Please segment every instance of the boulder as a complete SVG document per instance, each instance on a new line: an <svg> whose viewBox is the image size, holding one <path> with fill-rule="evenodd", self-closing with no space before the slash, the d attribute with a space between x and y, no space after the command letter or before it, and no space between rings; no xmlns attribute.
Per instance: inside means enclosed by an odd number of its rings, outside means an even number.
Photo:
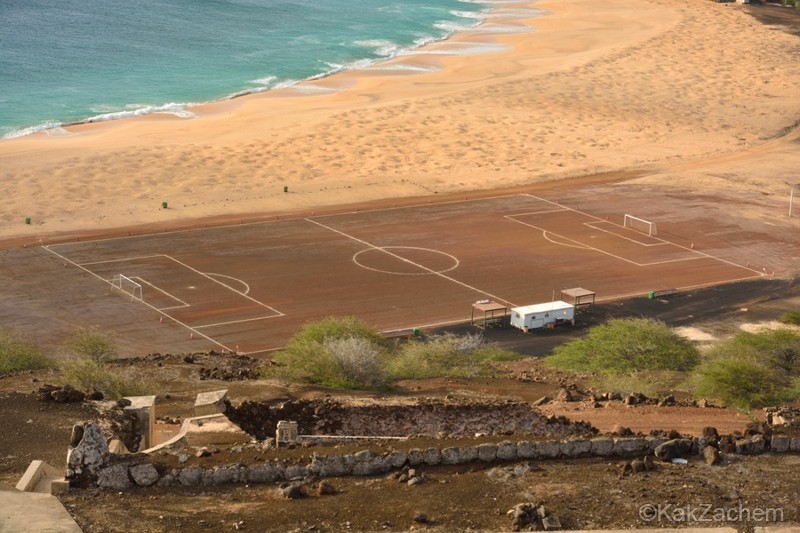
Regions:
<svg viewBox="0 0 800 533"><path fill-rule="evenodd" d="M640 455L648 452L648 444L645 438L631 437L619 437L614 439L614 455L623 457L628 456Z"/></svg>
<svg viewBox="0 0 800 533"><path fill-rule="evenodd" d="M129 472L136 485L141 486L149 486L155 483L159 480L159 474L154 465L149 463L130 467Z"/></svg>
<svg viewBox="0 0 800 533"><path fill-rule="evenodd" d="M128 474L128 466L125 464L117 464L99 470L98 475L97 484L100 488L116 490L124 490L130 488L133 484Z"/></svg>
<svg viewBox="0 0 800 533"><path fill-rule="evenodd" d="M708 465L717 465L720 461L720 455L719 451L716 447L712 446L704 446L702 454L705 461Z"/></svg>
<svg viewBox="0 0 800 533"><path fill-rule="evenodd" d="M655 456L662 461L670 461L675 458L683 457L691 454L693 445L694 443L692 439L686 439L681 438L677 439L674 439L664 442L655 449Z"/></svg>
<svg viewBox="0 0 800 533"><path fill-rule="evenodd" d="M178 481L180 484L185 486L200 485L202 481L203 469L199 467L188 467L180 470L177 476Z"/></svg>
<svg viewBox="0 0 800 533"><path fill-rule="evenodd" d="M430 466L434 466L439 464L442 462L441 451L437 448L428 448L423 451L423 463Z"/></svg>
<svg viewBox="0 0 800 533"><path fill-rule="evenodd" d="M72 485L87 486L93 482L98 472L108 459L109 453L107 442L100 428L96 423L91 422L83 424L83 430L80 440L75 447L70 450L68 456L66 477Z"/></svg>
<svg viewBox="0 0 800 533"><path fill-rule="evenodd" d="M587 440L565 440L560 442L560 455L570 458L587 456L591 454L591 441Z"/></svg>
<svg viewBox="0 0 800 533"><path fill-rule="evenodd" d="M496 455L497 459L502 460L514 460L518 458L517 449L517 444L513 442L508 441L504 441L497 445Z"/></svg>
<svg viewBox="0 0 800 533"><path fill-rule="evenodd" d="M236 483L240 481L240 466L226 466L213 469L211 479L213 484L217 485L222 484Z"/></svg>
<svg viewBox="0 0 800 533"><path fill-rule="evenodd" d="M541 458L557 458L561 451L561 447L559 441L543 441L538 443L538 456Z"/></svg>
<svg viewBox="0 0 800 533"><path fill-rule="evenodd" d="M791 440L788 436L781 434L773 434L770 441L770 448L772 452L779 453L787 453L790 449Z"/></svg>
<svg viewBox="0 0 800 533"><path fill-rule="evenodd" d="M482 444L478 446L477 445L478 457L481 461L490 462L496 460L497 454L497 446L493 444Z"/></svg>
<svg viewBox="0 0 800 533"><path fill-rule="evenodd" d="M745 438L737 440L735 444L736 449L736 453L747 455L756 455L764 452L766 447L766 443L763 435L759 434L755 434Z"/></svg>
<svg viewBox="0 0 800 533"><path fill-rule="evenodd" d="M590 440L590 447L591 455L604 457L611 456L614 452L614 440L609 437L597 437Z"/></svg>
<svg viewBox="0 0 800 533"><path fill-rule="evenodd" d="M536 444L528 441L521 441L517 443L517 454L518 458L523 459L534 459L538 457L538 448Z"/></svg>
<svg viewBox="0 0 800 533"><path fill-rule="evenodd" d="M272 465L270 464L263 464L261 465L249 465L246 471L246 480L250 483L269 483L277 481L282 478L281 472Z"/></svg>

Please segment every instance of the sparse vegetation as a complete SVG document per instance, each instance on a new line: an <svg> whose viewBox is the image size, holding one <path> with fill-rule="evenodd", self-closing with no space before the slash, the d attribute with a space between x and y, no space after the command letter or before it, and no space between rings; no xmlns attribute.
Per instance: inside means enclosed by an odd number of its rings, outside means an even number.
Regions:
<svg viewBox="0 0 800 533"><path fill-rule="evenodd" d="M308 324L290 341L285 349L278 352L273 358L277 365L266 367L263 373L264 377L278 377L309 382L331 387L365 389L378 387L384 382L383 369L386 350L386 341L378 333L353 317L341 318L327 318L318 322Z"/></svg>
<svg viewBox="0 0 800 533"><path fill-rule="evenodd" d="M778 319L779 322L789 325L796 325L800 326L800 310L791 310L782 314Z"/></svg>
<svg viewBox="0 0 800 533"><path fill-rule="evenodd" d="M791 401L800 398L800 335L786 328L756 333L739 332L734 338L715 347L695 373L690 381L694 387L696 396L717 398L729 405L744 409Z"/></svg>
<svg viewBox="0 0 800 533"><path fill-rule="evenodd" d="M688 371L700 362L700 354L691 342L678 335L663 323L649 319L626 318L610 320L604 324L591 328L586 337L569 342L556 348L552 356L547 359L548 364L563 370L586 371L607 374L627 374L648 370L663 370Z"/></svg>
<svg viewBox="0 0 800 533"><path fill-rule="evenodd" d="M106 363L87 358L81 358L68 361L62 364L62 374L65 382L80 390L89 391L95 390L100 391L108 398L117 399L127 396L138 396L146 393L146 388L143 382L133 377L127 372L121 369L111 367Z"/></svg>
<svg viewBox="0 0 800 533"><path fill-rule="evenodd" d="M10 329L0 329L0 376L22 371L41 369L49 367L53 364L40 350L38 346L20 332Z"/></svg>
<svg viewBox="0 0 800 533"><path fill-rule="evenodd" d="M73 354L82 358L86 358L99 363L111 361L116 354L117 349L115 340L110 334L99 331L97 328L82 328L71 337L64 342L64 348Z"/></svg>
<svg viewBox="0 0 800 533"><path fill-rule="evenodd" d="M506 361L520 358L517 354L500 349L495 346L486 344L482 336L478 334L469 334L461 336L450 333L444 333L404 344L396 355L388 363L388 373L395 379L420 379L438 377L471 377L487 373L491 368L486 364L493 361Z"/></svg>
<svg viewBox="0 0 800 533"><path fill-rule="evenodd" d="M337 388L373 389L383 387L393 380L453 376L465 377L483 374L490 370L487 362L516 359L517 355L486 344L480 335L459 336L451 333L433 336L396 345L389 343L380 334L352 318L339 319L329 318L317 323L309 324L290 341L287 348L277 353L273 358L277 365L266 367L262 376L300 380Z"/></svg>

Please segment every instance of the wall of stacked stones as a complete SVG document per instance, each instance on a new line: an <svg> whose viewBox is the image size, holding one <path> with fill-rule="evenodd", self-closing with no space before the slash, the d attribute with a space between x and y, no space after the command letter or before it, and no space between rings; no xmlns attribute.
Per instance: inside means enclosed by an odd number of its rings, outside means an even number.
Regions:
<svg viewBox="0 0 800 533"><path fill-rule="evenodd" d="M450 437L472 436L476 433L496 434L513 433L563 438L596 432L589 423L571 421L563 417L549 417L543 415L528 403L511 401L483 402L431 399L422 398L409 405L389 405L377 403L361 405L345 405L333 400L292 400L276 406L266 402L246 401L236 407L228 404L225 413L228 418L249 434L260 440L273 436L276 425L280 420L297 421L300 435L406 436L413 434L435 435L444 434Z"/></svg>
<svg viewBox="0 0 800 533"><path fill-rule="evenodd" d="M700 455L708 443L703 438L681 439L669 439L665 437L622 437L600 436L595 438L535 441L508 441L457 447L433 447L404 451L394 450L380 455L368 450L342 455L314 455L309 462L299 464L284 460L248 465L239 464L206 468L199 466L165 469L149 456L109 454L106 460L94 470L97 484L103 488L122 490L138 486L184 486L241 483L253 484L297 480L308 476L325 477L382 475L405 466L411 467L466 464L474 462L492 463L525 460L569 459L586 457L619 458L641 457L654 454L663 456L664 444L677 443L685 456ZM777 453L800 452L800 438L776 434L769 437L756 435L736 440L735 454L755 455L767 452Z"/></svg>

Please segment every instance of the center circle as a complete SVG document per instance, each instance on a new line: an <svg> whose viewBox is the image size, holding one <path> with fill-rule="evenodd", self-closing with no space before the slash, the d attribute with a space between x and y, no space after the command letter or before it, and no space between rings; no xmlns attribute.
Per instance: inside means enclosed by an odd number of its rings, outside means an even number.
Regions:
<svg viewBox="0 0 800 533"><path fill-rule="evenodd" d="M353 261L363 268L378 272L397 275L421 275L442 274L453 270L459 266L458 258L444 252L428 248L401 246L387 246L385 247L373 247L357 252L353 257Z"/></svg>

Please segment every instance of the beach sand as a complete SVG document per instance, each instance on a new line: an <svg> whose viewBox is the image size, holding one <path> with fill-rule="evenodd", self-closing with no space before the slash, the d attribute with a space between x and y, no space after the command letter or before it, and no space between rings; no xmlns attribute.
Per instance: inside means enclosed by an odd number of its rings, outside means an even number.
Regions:
<svg viewBox="0 0 800 533"><path fill-rule="evenodd" d="M0 141L0 190L7 201L0 205L0 239L18 244L65 233L98 232L145 224L153 225L283 212L375 200L502 188L610 171L646 169L645 175L619 186L680 188L713 194L774 195L776 204L788 194L786 180L800 182L800 145L796 142L800 108L800 38L759 23L743 6L702 0L540 2L516 7L520 18L534 8L548 13L531 18L491 19L489 25L393 60L379 68L342 73L295 88L243 97L196 108L194 119L160 115L74 126L44 134ZM526 25L532 31L494 34L490 26Z"/></svg>

